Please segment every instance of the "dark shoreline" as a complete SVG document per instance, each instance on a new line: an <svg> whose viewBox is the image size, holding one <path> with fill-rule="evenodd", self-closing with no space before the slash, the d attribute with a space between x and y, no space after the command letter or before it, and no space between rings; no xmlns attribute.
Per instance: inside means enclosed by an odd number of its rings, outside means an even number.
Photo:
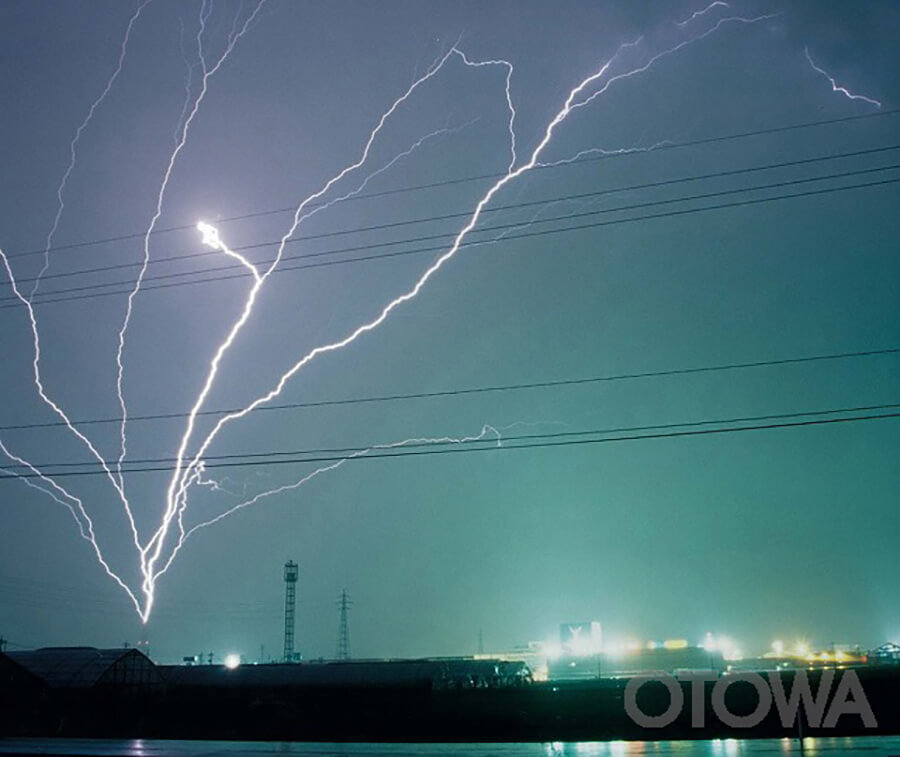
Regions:
<svg viewBox="0 0 900 757"><path fill-rule="evenodd" d="M733 728L721 722L710 705L711 684L706 684L703 728L692 727L689 706L666 728L643 728L634 723L624 709L626 679L536 683L512 687L441 690L417 686L165 686L151 691L112 689L29 690L25 685L4 688L0 702L0 737L25 737L187 739L258 741L370 742L517 742L782 738L813 737L880 736L900 734L900 667L859 667L856 671L879 726L867 729L858 714L842 714L834 728L812 728L806 719L785 729L774 706L759 724L751 728ZM735 683L727 688L726 702L732 714L752 713L759 699L749 684ZM663 712L669 704L669 692L660 684L647 684L637 696L643 710L649 714ZM687 704L691 701L690 683L681 683ZM822 671L808 674L815 689ZM792 673L780 674L790 688Z"/></svg>

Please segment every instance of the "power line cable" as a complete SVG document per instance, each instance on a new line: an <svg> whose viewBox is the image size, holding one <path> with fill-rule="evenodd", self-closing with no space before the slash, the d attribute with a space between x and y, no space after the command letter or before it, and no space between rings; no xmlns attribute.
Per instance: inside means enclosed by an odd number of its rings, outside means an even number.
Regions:
<svg viewBox="0 0 900 757"><path fill-rule="evenodd" d="M657 219L675 217L703 212L755 205L783 200L825 195L845 191L891 185L900 182L899 177L850 185L825 188L759 198L739 200L696 208L691 208L641 215L628 218L580 224L561 228L524 232L494 239L480 240L461 244L460 249L521 239ZM477 229L478 233L496 232L502 229L526 228L535 225L682 202L688 202L805 183L872 173L900 168L899 164L818 177L655 201L531 221L500 225ZM134 282L130 280L80 286L50 291L36 297L34 301L46 304L96 298L131 293ZM217 271L236 270L232 274L204 277L189 280L142 286L142 292L198 284L247 278L252 275L241 265L228 265L206 270L175 273L146 277L144 281L155 281ZM279 267L277 273L391 258L444 250L444 245ZM454 232L376 244L370 244L324 252L283 257L283 260L294 260L375 248L455 236ZM0 299L0 309L17 307L21 304L14 295ZM129 285L128 289L104 292L89 292L93 289ZM82 293L63 297L53 296L72 292Z"/></svg>
<svg viewBox="0 0 900 757"><path fill-rule="evenodd" d="M281 459L251 460L222 460L204 464L204 469L328 462L353 459L376 458L469 451L487 451L493 449L512 449L559 446L639 439L653 439L747 430L775 429L900 417L900 412L827 418L818 416L898 408L900 403L763 415L723 419L707 419L699 421L539 434L523 434L497 438L487 437L456 442L445 441L414 443L390 450L376 445L274 453L253 453L236 456L243 458L256 454L276 455ZM44 474L55 478L107 475L101 468L75 471L54 471ZM126 473L170 472L176 468L171 465L122 469ZM743 424L766 420L782 420L791 418L802 418L806 420L756 425L726 425L713 429L699 427L739 423ZM29 473L15 474L7 473L7 479L20 478L36 478L41 474ZM629 435L609 437L605 435L629 433ZM305 455L302 457L280 457L285 455ZM604 435L601 439L583 438ZM363 450L380 450L360 454ZM1 466L0 474L9 466ZM355 452L358 457L347 457ZM669 431L675 427L682 431ZM330 453L343 453L336 457Z"/></svg>
<svg viewBox="0 0 900 757"><path fill-rule="evenodd" d="M501 384L412 393L401 393L363 397L352 397L259 406L255 411L278 411L322 407L414 400L515 391L577 386L640 379L701 374L766 367L781 366L900 354L900 346L881 349L790 357L784 358L690 367L541 381ZM66 427L65 421L54 421L45 423L11 424L0 426L0 431L43 429ZM181 419L189 415L184 412L137 415L129 417L129 422ZM121 417L77 419L72 423L76 426L98 424L121 423ZM239 407L198 411L197 416L211 416L224 415L240 411Z"/></svg>
<svg viewBox="0 0 900 757"><path fill-rule="evenodd" d="M678 142L668 142L647 150L635 150L587 156L576 161L562 162L534 167L533 171L569 167L595 161L646 154L660 151L685 148L806 129L892 116L900 114L899 108L870 113L745 131ZM476 181L501 178L505 172L494 172L362 194L347 199L355 201ZM144 237L146 230L51 247L50 252L80 248ZM276 214L296 211L295 206L261 210L219 219L220 223L249 219ZM153 235L193 229L196 224L184 224L154 229ZM46 250L44 248L8 254L9 259L45 254Z"/></svg>
<svg viewBox="0 0 900 757"><path fill-rule="evenodd" d="M601 430L575 431L535 434L526 434L458 440L444 440L415 442L403 445L403 449L465 445L492 445L500 442L584 436L588 435L633 432L703 425L743 423L790 418L893 409L900 407L900 403L890 403L864 406L727 418L723 419L610 428ZM215 467L212 462L232 460L247 460L273 458L288 456L355 453L362 449L373 448L378 445L356 445L351 447L321 448L302 450L283 450L203 456L204 467ZM38 463L33 466L50 476L57 475L57 470L47 473L45 469L88 466L89 470L98 473L105 473L99 463L69 462L65 463ZM149 458L128 460L129 466L146 465L165 463L171 465L163 470L174 470L177 458ZM161 468L144 468L126 467L123 472L133 473L149 471L158 472ZM23 465L0 465L2 469L28 469ZM106 466L114 466L116 461L106 461Z"/></svg>
<svg viewBox="0 0 900 757"><path fill-rule="evenodd" d="M761 165L610 188L485 208L481 214L487 214L599 197L614 194L673 186L685 183L730 177L849 158L870 156L900 149L900 143L874 148ZM291 244L327 238L392 229L415 225L471 217L472 209L465 211L311 234L293 236L286 242ZM142 267L144 262L136 261L43 275L40 280L45 281L132 268ZM223 254L219 250L199 249L193 252L151 259L149 265L155 266ZM279 239L230 248L240 252L281 244ZM179 276L221 270L234 270L241 266L230 265L218 268L174 273L168 276ZM815 181L857 175L857 171L813 177L797 181ZM289 260L299 257L313 257L360 249L353 247L345 249L284 257ZM441 235L382 243L390 245L447 237L453 232ZM36 277L18 279L19 284L33 283ZM868 173L888 169L886 168L868 169ZM732 191L752 191L753 188L741 188ZM144 277L145 281L158 279L160 277ZM121 281L106 285L119 285ZM48 293L67 291L60 289ZM495 226L478 231L488 231ZM560 219L546 219L545 222Z"/></svg>

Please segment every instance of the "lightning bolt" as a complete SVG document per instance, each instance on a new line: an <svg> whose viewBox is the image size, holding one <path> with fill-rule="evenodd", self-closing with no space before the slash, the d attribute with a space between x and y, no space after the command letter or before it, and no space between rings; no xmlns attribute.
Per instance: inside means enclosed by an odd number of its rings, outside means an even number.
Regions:
<svg viewBox="0 0 900 757"><path fill-rule="evenodd" d="M91 105L82 123L78 127L69 145L70 159L57 190L57 209L51 229L47 236L44 252L44 263L34 282L29 298L33 299L39 288L41 279L48 269L50 264L50 252L53 240L59 225L65 206L63 195L67 183L76 163L76 150L82 134L88 126L93 118L95 112L106 98L122 71L132 30L145 7L149 4L152 0L143 0L128 22L123 40L120 46L120 52L116 68L108 80L104 89Z"/></svg>
<svg viewBox="0 0 900 757"><path fill-rule="evenodd" d="M180 446L175 470L169 487L167 508L160 527L154 537L154 553L148 561L144 589L151 606L154 584L158 576L155 570L171 521L185 505L187 490L195 478L197 466L214 440L225 426L248 415L255 409L279 396L287 383L302 369L321 355L341 350L383 324L394 310L415 298L434 275L456 254L466 237L477 225L484 209L503 188L536 167L558 128L574 110L587 106L616 83L647 71L659 61L709 36L727 24L750 24L775 17L772 13L753 18L733 17L721 19L711 29L652 56L645 64L604 79L622 52L638 45L642 38L622 44L614 55L595 72L584 79L569 92L564 104L547 125L542 138L527 161L517 168L511 167L478 201L469 220L456 236L451 246L430 265L410 289L389 302L375 318L359 326L342 339L314 348L303 356L282 376L271 390L257 398L241 410L227 414L218 420L199 446L191 461L182 469L184 455L193 430L195 417L208 391L206 387L192 410L187 429ZM375 138L389 116L425 81L434 76L457 49L453 48L408 89L385 114L371 134L361 160L343 171L300 205L295 213L293 225L282 239L278 254L264 276L263 280L277 267L284 245L297 228L305 205L320 197L352 168L362 165ZM234 339L231 335L219 349L206 386L211 386L218 360ZM249 316L259 284L248 302L243 320ZM464 62L469 59L460 54Z"/></svg>
<svg viewBox="0 0 900 757"><path fill-rule="evenodd" d="M217 249L229 256L234 258L247 268L248 268L253 276L256 283L260 283L261 277L258 270L254 264L241 254L230 249L220 239L218 230L213 226L202 221L197 223L197 228L200 232L202 236L202 243L214 249ZM120 474L121 476L121 467L122 457L119 461Z"/></svg>
<svg viewBox="0 0 900 757"><path fill-rule="evenodd" d="M156 211L144 239L144 263L133 290L129 297L125 321L119 335L117 391L123 413L120 438L122 444L116 476L88 437L78 429L65 412L46 392L41 371L41 343L36 315L30 298L24 296L18 286L7 256L1 248L0 255L14 295L26 309L33 341L33 379L40 398L63 422L68 430L82 443L101 466L119 498L129 523L134 544L140 553L142 548L133 514L125 492L121 465L125 455L125 427L127 416L122 387L124 340L132 310L133 299L139 290L149 257L149 237L161 214L163 197L178 154L184 147L190 126L206 93L209 78L224 64L237 42L245 33L258 14L266 0L261 0L239 31L230 35L225 51L211 68L207 68L201 49L200 55L203 68L203 78L201 90L182 128L181 137L169 160L157 201ZM124 582L110 567L103 557L93 531L93 527L81 500L68 493L34 468L33 472L51 486L53 498L58 500L57 494L76 509L85 520L87 530L81 529L82 535L86 535L103 568L128 594L142 618L142 605ZM122 68L130 32L149 0L145 0L132 17L120 51L119 65L101 95L92 106L85 121L76 133L70 154L74 157L74 148L96 109L111 89ZM197 36L199 46L211 8L204 0L200 15L200 30ZM58 193L60 202L53 234L62 211L62 190L74 164L74 158L70 158L70 164ZM4 447L2 452L21 464L31 466L27 462L13 455Z"/></svg>
<svg viewBox="0 0 900 757"><path fill-rule="evenodd" d="M0 472L8 476L18 478L28 486L46 494L60 504L67 508L75 521L82 538L89 541L90 537L85 530L85 522L79 514L79 504L77 500L29 462L10 451L8 447L0 439L0 450L10 459L20 466L25 468L47 484L47 488L35 483L32 477L23 477L17 472L4 468L0 468Z"/></svg>
<svg viewBox="0 0 900 757"><path fill-rule="evenodd" d="M120 452L117 463L119 487L123 492L123 502L132 531L136 547L141 550L135 521L130 507L124 494L124 481L122 473L122 464L127 454L127 427L128 415L123 386L124 372L124 361L123 356L128 328L132 316L134 300L140 289L150 261L150 238L161 215L166 191L177 160L187 141L191 126L207 94L210 80L218 72L229 57L239 40L244 36L267 0L260 0L238 31L232 29L223 52L212 66L208 67L203 48L202 38L212 7L204 0L200 10L199 29L196 39L202 74L199 92L182 126L180 137L169 158L157 196L156 207L143 239L143 254L142 265L132 289L128 296L125 316L118 334L118 347L116 356L117 374L116 380L117 392L121 413L120 434ZM229 250L227 254L239 259L250 267L259 280L259 275L247 260Z"/></svg>
<svg viewBox="0 0 900 757"><path fill-rule="evenodd" d="M679 22L675 22L676 26L683 28L685 27L693 21L705 15L717 7L730 8L729 4L721 0L716 0L703 9L694 12L686 19Z"/></svg>
<svg viewBox="0 0 900 757"><path fill-rule="evenodd" d="M334 462L312 470L297 481L263 491L188 529L184 522L189 490L195 486L222 492L222 486L206 476L205 455L223 429L279 396L290 380L319 357L345 349L365 335L381 327L398 308L415 299L464 244L470 233L477 227L486 208L508 186L534 169L574 160L590 152L602 152L599 147L550 164L544 156L564 122L577 110L587 107L617 83L651 70L658 62L715 33L725 25L752 24L775 16L724 17L705 31L650 56L643 64L616 72L625 53L641 45L642 38L622 44L611 57L569 91L563 103L547 123L536 146L522 163L517 155L516 112L512 95L513 64L502 59L474 60L454 45L408 86L382 114L369 133L358 156L297 205L290 225L280 240L276 256L266 265L256 264L229 246L215 226L201 220L196 227L205 246L236 260L251 272L252 284L224 339L215 348L203 381L188 414L165 495L164 509L158 529L142 544L126 492L122 465L127 455L127 409L123 384L126 335L150 258L150 239L160 218L171 177L212 80L262 10L265 0L259 2L242 23L236 16L223 53L213 62L207 61L204 38L212 9L212 0L202 0L196 37L200 76L197 95L192 94L193 65L188 64L186 93L174 146L166 164L151 220L143 237L141 269L128 296L125 314L118 334L116 391L121 413L118 457L114 472L92 444L44 390L40 369L41 346L31 299L21 294L6 255L0 250L0 255L13 291L28 313L34 345L33 374L38 394L94 456L122 502L138 554L142 580L139 594L132 591L104 560L83 502L0 443L0 451L35 475L40 483L25 482L66 506L106 572L126 591L143 623L147 621L155 603L157 581L164 575L191 536L258 502L298 488L317 477L373 452L418 444L458 444L502 439L499 428L485 425L477 436L463 437L414 438L362 448ZM443 129L427 134L343 193L330 195L338 184L369 162L373 146L387 124L425 84L436 77L452 60L472 69L491 67L503 69L510 157L504 174L483 193L450 246L431 263L406 290L383 305L374 316L349 332L343 338L315 347L299 358L268 390L237 411L224 414L198 442L195 438L197 419L219 375L222 360L253 313L257 301L267 281L282 260L285 246L306 219L360 193L373 179L430 140L454 130ZM682 26L726 3L713 1L705 10L695 12ZM615 152L656 149L664 143L647 148L632 148ZM146 4L146 0L133 17L128 32ZM4 475L18 475L5 469Z"/></svg>
<svg viewBox="0 0 900 757"><path fill-rule="evenodd" d="M280 240L276 256L264 273L254 282L241 313L212 359L206 381L189 413L185 431L178 449L176 466L167 494L167 507L160 527L142 551L142 562L145 561L145 580L143 589L151 605L154 582L154 566L159 559L172 518L184 506L187 490L193 474L193 468L203 455L202 451L182 473L184 458L195 427L196 418L215 382L221 361L249 318L261 289L282 258L286 244L306 218L324 208L319 206L305 213L307 207L325 195L333 186L366 163L376 140L390 117L425 83L438 74L452 57L458 57L466 66L475 67L499 64L507 69L507 94L513 65L506 61L472 61L454 47L441 57L400 96L391 105L382 115L371 132L358 159L344 168L298 205L290 227ZM515 112L509 95L507 101L510 111L510 123L514 122ZM207 439L204 450L212 440Z"/></svg>
<svg viewBox="0 0 900 757"><path fill-rule="evenodd" d="M499 429L490 425L484 425L478 435L464 437L446 437L430 438L416 437L390 443L377 444L357 451L337 461L315 469L297 481L256 494L251 498L233 506L214 517L195 525L185 532L162 567L154 573L154 581L167 571L188 538L198 531L215 524L235 513L270 497L300 488L313 479L325 473L338 469L350 461L364 457L374 452L395 449L413 445L418 446L453 444L457 445L483 441L491 436L495 438L497 447L502 447L502 438L501 431L520 424L516 423ZM199 472L196 484L217 486L211 482L199 479ZM202 474L202 462L196 467Z"/></svg>
<svg viewBox="0 0 900 757"><path fill-rule="evenodd" d="M179 40L179 48L186 71L185 83L184 88L185 94L180 115L176 123L175 129L173 133L173 143L176 148L180 140L180 134L191 103L192 88L194 71L196 64L190 61L185 47L185 27L183 19L179 18L180 29Z"/></svg>
<svg viewBox="0 0 900 757"><path fill-rule="evenodd" d="M537 162L534 168L550 168L573 163L591 155L596 155L607 157L638 153L642 153L651 152L660 148L669 146L673 144L670 140L662 140L648 147L606 148L590 148L579 151L569 157L548 162Z"/></svg>
<svg viewBox="0 0 900 757"><path fill-rule="evenodd" d="M73 423L65 412L47 393L44 386L40 367L41 351L40 337L33 305L29 299L23 295L18 286L7 256L1 248L0 255L14 295L25 308L27 313L32 336L33 346L32 372L35 386L42 401L57 415L67 428L88 450L98 462L127 510L128 506L123 488L102 456L87 436L82 433ZM135 541L137 536L135 532Z"/></svg>
<svg viewBox="0 0 900 757"><path fill-rule="evenodd" d="M870 104L880 109L883 106L881 102L865 95L855 94L843 86L839 86L834 78L814 62L809 51L808 47L804 47L804 53L806 58L812 69L824 77L830 82L833 92L839 93L852 100L861 100Z"/></svg>
<svg viewBox="0 0 900 757"><path fill-rule="evenodd" d="M13 472L3 469L4 473L20 479L30 487L46 493L53 499L64 506L70 511L78 526L81 537L90 543L97 559L107 574L127 593L139 615L142 610L140 602L127 584L110 568L101 551L94 532L93 523L86 510L81 499L71 494L27 461L11 452L4 443L0 440L0 449L11 459L28 470L42 481L47 484L48 488L43 487Z"/></svg>

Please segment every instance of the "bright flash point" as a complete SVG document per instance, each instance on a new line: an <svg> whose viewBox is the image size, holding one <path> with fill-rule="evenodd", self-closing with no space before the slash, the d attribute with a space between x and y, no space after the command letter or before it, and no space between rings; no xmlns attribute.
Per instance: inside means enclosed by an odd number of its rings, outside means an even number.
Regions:
<svg viewBox="0 0 900 757"><path fill-rule="evenodd" d="M239 655L235 654L228 654L225 658L224 664L226 668L231 670L235 669L239 667L241 663L241 659Z"/></svg>
<svg viewBox="0 0 900 757"><path fill-rule="evenodd" d="M218 230L213 226L200 220L197 225L197 229L202 235L202 243L215 249L219 249L221 246Z"/></svg>

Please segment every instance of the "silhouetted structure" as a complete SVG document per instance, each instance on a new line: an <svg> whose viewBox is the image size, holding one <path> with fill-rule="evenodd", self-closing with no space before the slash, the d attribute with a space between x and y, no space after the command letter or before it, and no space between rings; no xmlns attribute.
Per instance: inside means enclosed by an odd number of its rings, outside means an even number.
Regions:
<svg viewBox="0 0 900 757"><path fill-rule="evenodd" d="M31 651L6 653L9 658L52 689L75 689L104 688L127 689L159 687L163 686L163 679L154 663L137 649L99 649L91 647L51 647Z"/></svg>
<svg viewBox="0 0 900 757"><path fill-rule="evenodd" d="M531 683L531 671L524 662L493 660L476 660L469 658L437 658L412 660L357 660L305 663L294 665L244 665L231 669L221 666L159 666L171 691L197 688L226 690L248 688L260 691L267 689L283 691L294 689L419 689L430 690L505 689Z"/></svg>
<svg viewBox="0 0 900 757"><path fill-rule="evenodd" d="M348 597L346 590L342 590L339 602L340 614L340 620L337 650L337 660L349 660L351 656L350 649L349 631L348 622L348 608L351 603Z"/></svg>
<svg viewBox="0 0 900 757"><path fill-rule="evenodd" d="M296 587L299 572L297 564L289 560L284 567L285 595L284 647L283 659L286 663L295 661L294 644L295 622Z"/></svg>
<svg viewBox="0 0 900 757"><path fill-rule="evenodd" d="M889 642L869 652L868 657L870 662L882 664L900 664L900 644Z"/></svg>

